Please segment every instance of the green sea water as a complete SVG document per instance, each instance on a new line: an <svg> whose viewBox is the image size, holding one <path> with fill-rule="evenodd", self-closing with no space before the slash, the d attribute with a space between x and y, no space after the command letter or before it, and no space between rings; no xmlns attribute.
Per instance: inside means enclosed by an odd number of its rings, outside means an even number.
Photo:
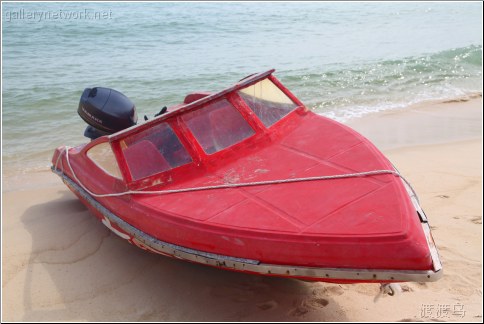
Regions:
<svg viewBox="0 0 484 324"><path fill-rule="evenodd" d="M4 168L23 171L48 168L54 147L65 144L75 145L85 141L82 135L85 125L76 112L79 98L84 88L98 86L110 87L122 92L135 102L140 117L158 112L161 107L181 102L187 93L197 90L219 91L249 74L275 68L277 77L309 107L319 113L343 122L372 112L391 109L403 109L411 104L429 100L448 100L482 94L482 4L465 2L443 3L214 3L110 3L2 3L2 156Z"/></svg>

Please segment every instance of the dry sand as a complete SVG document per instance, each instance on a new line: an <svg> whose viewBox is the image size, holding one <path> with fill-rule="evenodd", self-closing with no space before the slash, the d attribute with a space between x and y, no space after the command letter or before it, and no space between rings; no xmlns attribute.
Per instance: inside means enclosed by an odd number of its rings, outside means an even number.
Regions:
<svg viewBox="0 0 484 324"><path fill-rule="evenodd" d="M43 172L28 176L28 180L9 185L2 193L3 211L2 244L2 321L11 321L478 321L482 323L482 100L477 99L464 103L430 104L406 110L377 114L350 124L375 142L414 186L428 215L444 266L444 277L438 283L402 283L403 293L396 297L385 296L373 301L379 290L378 284L346 285L304 282L295 280L252 276L209 268L148 253L126 243L97 221L53 173Z"/></svg>

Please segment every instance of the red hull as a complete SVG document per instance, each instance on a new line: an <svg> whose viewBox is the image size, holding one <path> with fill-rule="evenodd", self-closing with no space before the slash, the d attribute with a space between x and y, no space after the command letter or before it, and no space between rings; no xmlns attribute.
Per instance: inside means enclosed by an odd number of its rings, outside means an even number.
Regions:
<svg viewBox="0 0 484 324"><path fill-rule="evenodd" d="M170 190L203 186L344 174L380 170L394 170L392 164L365 138L348 127L310 112L271 75L268 77L300 106L269 128L251 124L255 135L237 144L213 154L206 154L199 145L191 145L192 163L149 177L133 179L134 175L122 161L120 141L132 134L136 134L161 121L167 121L174 127L183 144L188 146L196 142L183 121L184 107L164 117L107 138L101 138L82 147L70 149L68 162L61 148L54 153L53 164L68 181L81 186L69 185L103 222L140 247L160 253L237 271L336 282L381 282L413 280L404 273L415 273L420 281L437 279L442 273L424 213L409 195L402 179L394 174L386 174L338 179L287 183L153 195L124 195L116 197L91 197L82 187L96 193L110 193L131 190ZM110 141L124 176L122 180L112 177L87 157L86 152L93 146ZM203 257L193 259L161 250L149 243L154 239L191 251L199 251ZM228 89L222 96L230 99L246 119L253 118L247 108L236 101L241 99L232 97L236 89ZM204 260L203 253L235 259L234 266ZM270 266L262 269L235 265L236 260ZM195 102L192 110L210 103L209 96ZM247 80L253 83L265 76L257 76ZM331 269L327 271L311 273L311 269ZM130 233L131 226L143 234ZM352 275L339 275L339 270L347 271ZM287 270L281 273L285 267L304 270ZM119 217L109 219L106 213Z"/></svg>

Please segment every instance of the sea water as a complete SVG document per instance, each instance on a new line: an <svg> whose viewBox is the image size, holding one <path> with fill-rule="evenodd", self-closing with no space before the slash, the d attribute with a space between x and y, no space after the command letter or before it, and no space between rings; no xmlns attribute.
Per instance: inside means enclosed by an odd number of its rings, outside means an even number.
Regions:
<svg viewBox="0 0 484 324"><path fill-rule="evenodd" d="M144 114L152 116L164 106L181 102L187 93L197 90L218 91L253 73L275 68L277 77L309 107L316 112L343 122L371 112L405 107L413 103L430 100L446 100L482 95L482 4L465 2L445 3L219 3L110 3L2 3L2 82L2 155L4 168L16 170L48 169L53 148L63 144L74 145L87 141L82 136L85 125L76 112L80 96L84 88L98 86L111 87L127 95L136 105L140 119Z"/></svg>

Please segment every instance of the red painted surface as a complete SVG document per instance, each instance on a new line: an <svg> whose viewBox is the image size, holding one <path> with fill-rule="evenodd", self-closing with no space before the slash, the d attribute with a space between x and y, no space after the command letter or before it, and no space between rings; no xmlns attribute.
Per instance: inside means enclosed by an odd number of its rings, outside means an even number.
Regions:
<svg viewBox="0 0 484 324"><path fill-rule="evenodd" d="M193 92L195 93L188 94L185 98L183 103L186 104L192 103L193 102L210 95L212 93L208 92Z"/></svg>
<svg viewBox="0 0 484 324"><path fill-rule="evenodd" d="M400 178L392 175L377 176L224 189L162 195L144 195L98 198L100 203L131 225L160 240L193 249L235 257L259 260L263 263L302 266L340 268L410 270L432 270L432 262L429 249L419 219ZM70 149L71 164L81 182L92 191L98 193L109 193L127 190L162 190L232 183L340 174L384 169L393 170L392 165L378 149L364 137L348 127L310 112L268 72L245 79L238 84L217 94L203 97L146 123L106 138L100 138L83 147ZM151 157L146 161L121 149L123 139L165 121L169 123L194 162L133 182L125 159L139 159L139 163L154 163ZM202 108L221 97L230 100L254 131L254 135L239 143L213 154L206 154L183 120L183 116L192 110ZM267 76L291 98L299 107L267 129L236 93L239 88L252 84ZM125 179L116 179L103 172L85 155L89 148L103 141L110 141ZM224 120L223 116L214 116L221 128L237 122ZM72 178L71 172L64 167L66 174ZM52 159L55 164L59 148Z"/></svg>

